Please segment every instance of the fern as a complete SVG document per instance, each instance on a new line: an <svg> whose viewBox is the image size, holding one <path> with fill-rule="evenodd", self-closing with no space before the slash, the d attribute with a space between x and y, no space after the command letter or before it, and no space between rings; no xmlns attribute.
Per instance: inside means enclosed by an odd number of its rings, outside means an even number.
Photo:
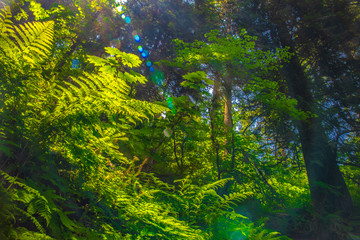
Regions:
<svg viewBox="0 0 360 240"><path fill-rule="evenodd" d="M66 214L66 213L63 212L59 210L57 210L57 212L60 218L62 224L68 229L72 231L73 231L78 227L77 224L70 219L69 218Z"/></svg>
<svg viewBox="0 0 360 240"><path fill-rule="evenodd" d="M229 210L233 209L233 207L238 205L239 204L240 204L250 197L251 197L252 193L246 193L234 192L236 193L231 193L228 195L226 195L218 202L217 207L225 210Z"/></svg>
<svg viewBox="0 0 360 240"><path fill-rule="evenodd" d="M49 225L51 218L51 211L46 198L42 196L41 197L36 199L32 199L29 203L27 210L27 212L31 215L40 214L38 215L45 219L47 226Z"/></svg>
<svg viewBox="0 0 360 240"><path fill-rule="evenodd" d="M129 162L118 149L118 143L122 141L127 141L127 126L141 122L145 119L149 119L157 114L162 112L167 109L160 105L133 99L129 96L130 88L126 81L133 82L146 80L142 75L140 80L138 80L139 76L134 73L123 72L119 70L125 63L129 66L138 66L139 59L134 55L128 55L117 50L116 57L112 57L104 59L92 56L88 59L101 69L92 73L84 73L80 76L71 78L71 81L56 84L53 94L54 99L57 99L57 104L48 120L54 127L58 127L60 131L66 130L66 134L71 141L58 141L57 135L54 140L57 144L52 147L52 151L60 152L73 164L84 167L97 166L106 162L121 162L127 165ZM119 75L128 77L126 79L119 77ZM113 50L109 48L107 51L112 53ZM135 61L131 65L129 61ZM59 135L58 129L56 134Z"/></svg>
<svg viewBox="0 0 360 240"><path fill-rule="evenodd" d="M230 181L232 179L227 178L225 179L217 180L217 181L204 185L202 188L203 191L206 191L211 189L216 190L216 189L224 187L226 183Z"/></svg>
<svg viewBox="0 0 360 240"><path fill-rule="evenodd" d="M30 219L36 227L41 233L45 233L45 230L38 219L35 216L39 215L46 223L48 225L50 221L52 212L51 211L47 199L43 196L36 190L32 188L25 184L18 181L13 177L9 175L2 171L0 171L0 175L8 182L7 193L12 201L18 203L19 206L21 202L26 206L26 210L17 206L14 206L15 211L16 211L22 215L24 215Z"/></svg>
<svg viewBox="0 0 360 240"><path fill-rule="evenodd" d="M0 11L0 31L1 35L0 36L3 37L4 35L8 35L13 33L13 25L11 20L10 19L12 16L11 11L9 6L5 6L5 8Z"/></svg>
<svg viewBox="0 0 360 240"><path fill-rule="evenodd" d="M134 93L129 85L146 83L146 78L133 70L142 63L137 56L125 53L113 48L104 48L109 55L106 59L93 56L88 56L88 61L94 65L94 71L78 73L65 79L44 78L45 73L42 69L50 55L53 44L54 23L50 21L27 23L15 27L10 20L11 14L8 8L0 13L0 56L0 67L7 71L1 77L1 90L9 96L0 108L1 117L6 117L9 124L15 119L17 125L10 129L0 128L1 141L0 147L9 158L13 155L12 149L6 148L13 143L18 149L27 144L29 151L29 165L43 165L36 173L42 176L30 176L29 183L34 180L44 188L44 184L38 178L54 185L58 195L45 194L23 182L3 172L0 173L4 181L3 189L9 199L16 223L21 226L29 224L39 232L33 232L26 229L15 229L18 239L51 239L46 234L64 239L209 239L213 234L216 223L226 218L225 223L239 223L243 216L230 211L245 199L251 193L235 193L228 196L221 196L216 192L231 179L225 179L202 186L195 185L188 179L176 182L177 187L164 182L152 175L136 171L138 162L132 159L133 155L120 150L128 139L135 125L148 121L169 108L160 105L131 98ZM54 175L59 173L67 183L66 190L53 177L49 168L54 168ZM46 154L36 155L36 147ZM263 238L272 234L262 234ZM15 109L14 113L8 109Z"/></svg>
<svg viewBox="0 0 360 240"><path fill-rule="evenodd" d="M14 207L15 210L22 215L23 215L30 219L32 222L41 233L45 233L45 229L43 227L40 223L38 219L33 216L33 215L28 212L21 209L22 208Z"/></svg>
<svg viewBox="0 0 360 240"><path fill-rule="evenodd" d="M126 82L130 82L143 81L143 79L139 80L137 75L126 73L118 73L123 77L117 77L109 71L104 71L94 74L84 74L84 76L76 78L72 78L72 82L67 82L65 86L58 85L58 94L61 95L56 97L63 101L59 106L56 115L61 115L65 112L75 112L81 109L86 112L107 112L113 114L120 114L126 118L130 122L135 124L143 119L147 119L166 110L163 106L130 98L128 95L130 91L130 88ZM106 63L111 63L110 59L105 59ZM101 63L103 67L105 63Z"/></svg>
<svg viewBox="0 0 360 240"><path fill-rule="evenodd" d="M11 15L9 7L5 8L5 12L0 15L1 44L2 44L1 48L5 53L6 56L16 60L21 63L24 59L29 65L34 65L39 62L43 61L48 58L48 57L53 45L53 31L54 25L53 21L43 22L29 22L18 26L14 26L10 19Z"/></svg>
<svg viewBox="0 0 360 240"><path fill-rule="evenodd" d="M15 238L15 239L24 240L40 240L38 239L45 240L53 240L55 239L43 233L36 232L30 231L24 228L19 228L15 234L13 234Z"/></svg>
<svg viewBox="0 0 360 240"><path fill-rule="evenodd" d="M153 188L157 184L161 184L164 192L174 188L153 177L153 185L142 185L143 179L126 170L135 165L133 161L127 158L119 149L121 142L127 141L129 130L134 125L150 119L167 109L161 105L137 100L131 97L130 84L147 82L145 77L131 69L140 65L141 61L137 56L109 48L105 49L111 56L104 60L94 57L89 57L89 61L97 62L94 71L65 79L50 78L46 80L40 77L44 74L41 68L50 54L52 46L53 22L37 22L14 26L10 21L10 11L1 14L1 54L0 66L7 71L1 79L1 87L11 99L6 99L6 108L1 108L1 117L6 116L9 122L15 118L17 124L14 129L22 133L14 138L19 142L28 144L32 142L38 147L39 139L44 139L43 150L52 151L60 166L67 165L60 171L71 186L71 192L61 192L67 201L75 196L78 200L71 210L84 212L79 221L69 212L62 212L63 208L48 196L44 196L37 190L4 172L0 173L6 184L6 194L10 199L18 225L22 226L23 220L39 233L31 232L26 229L16 229L18 236L13 238L47 238L45 234L50 232L54 236L65 239L80 237L90 239L111 238L108 236L135 236L139 238L178 239L204 239L203 232L194 228L183 220L178 219L171 206L162 202L158 196L162 190ZM46 153L38 157L29 146L31 157L30 164L43 164L44 170L50 166ZM4 139L9 140L11 128L4 131ZM16 109L14 117L8 109ZM44 173L41 168L35 173ZM40 176L30 176L33 180ZM48 181L49 175L43 178ZM86 204L78 203L83 200ZM125 233L119 235L120 230ZM56 186L55 181L50 182Z"/></svg>
<svg viewBox="0 0 360 240"><path fill-rule="evenodd" d="M264 224L260 224L259 226L254 226L256 225L252 222L248 223L247 222L243 222L240 227L235 229L235 233L236 231L238 235L240 235L244 238L251 240L259 240L257 239L266 240L292 240L286 236L282 236L280 233L271 231L272 230L264 229Z"/></svg>
<svg viewBox="0 0 360 240"><path fill-rule="evenodd" d="M54 24L51 20L47 22L32 22L34 23L29 22L19 26L20 27L14 26L17 34L13 36L17 44L17 50L21 56L30 61L33 61L34 56L35 56L42 60L46 59L46 58L50 52L53 43L52 39L53 35L53 28Z"/></svg>
<svg viewBox="0 0 360 240"><path fill-rule="evenodd" d="M11 44L12 41L10 41L9 36L12 36L14 33L13 24L11 20L10 19L12 16L11 11L9 6L6 6L5 8L0 11L0 40L1 46L4 46L4 44ZM3 47L0 49L3 50Z"/></svg>
<svg viewBox="0 0 360 240"><path fill-rule="evenodd" d="M10 203L8 207L11 211L13 215L13 221L18 226L29 226L29 222L35 226L38 232L29 231L28 229L21 227L15 229L5 230L9 233L6 234L4 229L0 229L0 237L3 232L10 237L10 236L16 239L54 239L47 235L46 234L50 228L57 231L62 231L66 230L68 235L73 235L70 233L83 230L79 224L79 223L73 221L67 217L68 212L63 212L60 207L54 203L53 199L58 199L65 200L54 193L45 192L46 197L34 188L30 187L26 184L21 182L15 178L1 171L0 174L5 181L3 186L6 187L6 196L9 196ZM8 221L2 224L14 225Z"/></svg>
<svg viewBox="0 0 360 240"><path fill-rule="evenodd" d="M224 179L211 183L205 185L201 187L194 185L187 179L183 179L176 182L180 182L179 191L180 200L177 200L181 206L174 207L177 209L183 209L179 214L185 220L191 223L195 226L200 226L210 234L210 233L216 229L212 229L216 222L223 221L229 221L229 227L225 231L229 231L231 225L233 225L234 221L240 221L246 217L243 216L234 212L230 212L233 208L237 206L249 197L252 193L234 193L227 196L221 197L215 190L225 186L226 183L232 179Z"/></svg>
<svg viewBox="0 0 360 240"><path fill-rule="evenodd" d="M3 127L0 127L0 153L4 153L7 157L9 157L13 156L13 154L11 150L11 146L15 146L17 145L13 142L6 139L6 135L4 130L6 129L8 131L5 126L1 126Z"/></svg>
<svg viewBox="0 0 360 240"><path fill-rule="evenodd" d="M53 22L31 22L15 26L10 19L11 15L10 8L7 7L0 12L0 66L2 74L0 78L1 99L0 104L1 125L0 132L0 149L10 158L14 158L14 153L25 151L19 147L27 144L20 143L27 139L34 137L30 134L27 136L29 129L35 125L38 126L40 122L37 117L43 109L43 103L49 100L40 95L43 93L43 84L40 77L41 65L44 61L50 57L50 53L53 45Z"/></svg>

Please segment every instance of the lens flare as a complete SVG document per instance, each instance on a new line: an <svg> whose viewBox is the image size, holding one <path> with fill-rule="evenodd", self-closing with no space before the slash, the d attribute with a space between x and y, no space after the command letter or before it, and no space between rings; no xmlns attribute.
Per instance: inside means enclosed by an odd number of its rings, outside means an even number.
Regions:
<svg viewBox="0 0 360 240"><path fill-rule="evenodd" d="M145 62L147 67L148 67L151 74L151 80L158 86L162 86L165 79L163 71L157 70L153 67L153 63L149 60ZM126 0L114 0L116 4L115 5L116 9L120 14L121 12L121 17L127 24L131 24L131 20L130 16L126 16L124 12L124 7L119 4L126 2ZM176 114L176 107L174 106L172 98L168 96L166 96L166 101L168 106L173 114ZM145 49L141 46L136 47L141 55L141 57L145 59L149 57L149 51ZM133 31L132 36L137 43L140 43L141 39L141 38L137 31ZM165 136L169 137L171 133L169 134L165 128L164 132ZM195 103L194 99L190 96L189 98L191 102L195 104ZM115 47L115 45L117 45L121 46L121 42L120 44L115 44L115 41L111 46ZM74 64L72 65L76 67L76 64L72 63ZM159 29L157 29L157 32L159 32Z"/></svg>
<svg viewBox="0 0 360 240"><path fill-rule="evenodd" d="M140 36L139 35L135 35L134 39L135 39L136 42L140 42Z"/></svg>
<svg viewBox="0 0 360 240"><path fill-rule="evenodd" d="M169 97L166 99L167 105L172 111L170 111L174 114L176 114L176 107L174 106L172 97Z"/></svg>
<svg viewBox="0 0 360 240"><path fill-rule="evenodd" d="M143 58L147 58L149 55L149 54L147 50L143 50L142 55Z"/></svg>
<svg viewBox="0 0 360 240"><path fill-rule="evenodd" d="M173 99L170 97L166 99L167 105L170 109L173 109L174 107L173 103Z"/></svg>
<svg viewBox="0 0 360 240"><path fill-rule="evenodd" d="M79 69L80 61L77 59L73 59L72 62L72 68L75 69Z"/></svg>
<svg viewBox="0 0 360 240"><path fill-rule="evenodd" d="M154 70L151 75L151 78L154 83L159 86L161 86L163 83L164 79L164 75L162 71L158 70Z"/></svg>
<svg viewBox="0 0 360 240"><path fill-rule="evenodd" d="M232 233L231 236L231 240L244 240L249 239L240 231L236 231Z"/></svg>

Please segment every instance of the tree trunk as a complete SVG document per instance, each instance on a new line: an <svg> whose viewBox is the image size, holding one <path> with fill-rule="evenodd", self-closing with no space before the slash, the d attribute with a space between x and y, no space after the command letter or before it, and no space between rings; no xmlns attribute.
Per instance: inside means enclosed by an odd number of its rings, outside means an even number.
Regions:
<svg viewBox="0 0 360 240"><path fill-rule="evenodd" d="M229 134L233 127L232 114L232 100L231 87L230 89L226 87L225 87L224 91L225 103L224 118L225 132Z"/></svg>
<svg viewBox="0 0 360 240"><path fill-rule="evenodd" d="M220 80L218 76L216 74L214 81L214 86L213 91L212 102L209 116L210 114L211 139L213 147L216 153L215 159L217 171L217 176L219 181L221 178L220 158L219 153L219 144L217 140L217 134L218 130L217 121L217 116L219 108L220 88Z"/></svg>
<svg viewBox="0 0 360 240"><path fill-rule="evenodd" d="M317 239L322 240L341 239L340 234L334 225L336 224L332 223L325 219L329 214L339 214L343 217L349 216L353 207L352 201L349 192L339 168L336 162L336 147L331 145L326 135L319 117L312 116L304 120L297 120L297 124L300 134L300 138L310 189L311 197L315 215L315 220L317 231ZM284 73L290 93L298 102L298 107L300 111L316 114L315 102L310 90L310 83L301 66L298 58L296 55L284 66ZM290 35L283 23L278 29L279 37L283 46L289 46L291 52L296 52Z"/></svg>
<svg viewBox="0 0 360 240"><path fill-rule="evenodd" d="M226 135L224 146L225 146L224 151L224 157L229 153L231 153L231 162L229 171L231 172L234 170L235 164L235 149L234 134L233 129L232 108L232 79L230 74L228 73L224 80L224 101L225 99L224 108L224 117L225 137Z"/></svg>

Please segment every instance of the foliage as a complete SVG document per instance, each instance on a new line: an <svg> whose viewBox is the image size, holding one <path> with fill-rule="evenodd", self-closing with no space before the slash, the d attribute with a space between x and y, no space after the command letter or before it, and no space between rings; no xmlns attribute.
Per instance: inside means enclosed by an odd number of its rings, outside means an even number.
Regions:
<svg viewBox="0 0 360 240"><path fill-rule="evenodd" d="M333 226L332 232L345 239L356 234L356 222L342 217L341 213L319 214L312 204L304 148L304 127L315 119L328 120L321 123L324 128L323 134L337 151L337 160L355 204L359 204L358 137L354 91L344 85L344 91L336 90L330 84L349 80L349 59L341 61L332 54L330 60L342 64L345 74L341 76L339 68L333 75L324 70L323 53L299 54L300 49L315 49L309 42L296 42L305 36L302 30L291 39L298 47L275 44L278 24L270 14L275 1L262 1L268 12L255 1L129 1L120 10L118 1L12 1L10 7L0 2L0 96L0 239L257 239L286 239L298 233L318 231L312 217ZM303 99L293 95L287 74L288 67L299 58L313 99ZM132 51L134 34L141 35L141 44L152 53L149 58L157 69L151 76L157 87L147 81L150 69L144 69L143 61ZM247 15L258 28L243 30L240 23ZM123 25L121 13L131 16L132 25ZM301 16L297 23L302 27L309 21ZM80 60L79 68L71 68L72 60ZM312 64L317 64L326 78L322 78ZM304 108L304 102L309 101L319 105ZM288 2L284 11L290 11L293 6ZM342 51L346 46L337 47L331 41L331 46ZM248 16L244 11L257 9ZM260 16L266 14L267 25ZM331 91L339 95L329 98ZM353 78L357 80L357 72L353 71ZM169 45L176 36L174 47ZM329 190L333 187L321 183ZM330 124L336 125L334 133ZM324 109L318 113L312 109ZM300 10L305 7L297 3ZM211 12L217 16L206 16ZM328 6L321 5L327 12Z"/></svg>
<svg viewBox="0 0 360 240"><path fill-rule="evenodd" d="M50 208L48 200L36 190L18 181L14 178L3 172L0 172L3 180L1 189L3 196L9 197L9 199L1 198L4 202L5 212L6 214L2 220L2 237L5 239L11 238L20 239L32 239L31 236L41 237L45 239L53 239L45 234L45 228L49 225L53 209ZM35 226L38 233L26 231L25 229L21 228L14 230L11 223L13 220L15 223L15 218L17 222L24 221L30 221ZM18 219L19 216L27 218L25 219Z"/></svg>
<svg viewBox="0 0 360 240"><path fill-rule="evenodd" d="M273 240L284 240L289 239L288 237L284 236L280 236L280 233L276 232L273 232L266 229L262 229L263 225L265 224L260 224L260 226L255 226L254 222L249 224L245 224L237 229L235 230L237 231L233 233L233 236L237 237L241 237L245 236L250 240L262 239Z"/></svg>

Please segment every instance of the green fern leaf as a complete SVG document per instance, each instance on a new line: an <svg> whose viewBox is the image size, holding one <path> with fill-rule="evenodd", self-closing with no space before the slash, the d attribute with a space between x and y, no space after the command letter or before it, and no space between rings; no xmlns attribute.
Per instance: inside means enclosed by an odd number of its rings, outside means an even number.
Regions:
<svg viewBox="0 0 360 240"><path fill-rule="evenodd" d="M67 228L72 231L74 231L77 226L72 220L67 217L66 213L63 212L59 210L57 212L60 218L62 224Z"/></svg>
<svg viewBox="0 0 360 240"><path fill-rule="evenodd" d="M6 6L5 8L0 11L0 36L9 35L11 35L13 32L14 34L13 25L13 24L11 20L10 19L12 16L11 11L9 6Z"/></svg>
<svg viewBox="0 0 360 240"><path fill-rule="evenodd" d="M39 22L27 23L18 27L16 26L14 27L17 35L14 35L14 39L16 43L16 49L19 59L22 58L26 59L30 63L34 62L34 58L38 61L44 61L50 52L53 45L53 33L54 21L49 21L47 22Z"/></svg>
<svg viewBox="0 0 360 240"><path fill-rule="evenodd" d="M10 20L12 16L9 5L0 11L0 51L3 51L7 57L12 54L13 49L17 47L11 38L15 36L14 33L13 22Z"/></svg>
<svg viewBox="0 0 360 240"><path fill-rule="evenodd" d="M51 211L48 205L48 202L46 198L42 196L39 198L34 199L29 203L27 211L30 215L33 215L37 213L43 218L44 218L47 224L48 225L49 225L51 217Z"/></svg>
<svg viewBox="0 0 360 240"><path fill-rule="evenodd" d="M111 55L117 56L115 57L120 60L124 66L127 66L131 68L135 67L139 67L142 61L141 61L139 57L133 54L121 52L118 48L105 47L105 51Z"/></svg>
<svg viewBox="0 0 360 240"><path fill-rule="evenodd" d="M87 58L89 62L94 64L96 66L102 66L106 64L107 62L107 60L96 56L88 56Z"/></svg>
<svg viewBox="0 0 360 240"><path fill-rule="evenodd" d="M45 240L55 240L55 239L43 233L33 232L34 231L29 231L26 229L19 229L18 234L17 232L18 237L15 239L24 240L40 240L38 239Z"/></svg>
<svg viewBox="0 0 360 240"><path fill-rule="evenodd" d="M225 195L224 198L220 203L221 207L225 209L231 209L233 204L233 206L238 204L241 203L247 199L250 195L249 193L243 194L245 193L236 192L234 193L230 193L229 195Z"/></svg>

